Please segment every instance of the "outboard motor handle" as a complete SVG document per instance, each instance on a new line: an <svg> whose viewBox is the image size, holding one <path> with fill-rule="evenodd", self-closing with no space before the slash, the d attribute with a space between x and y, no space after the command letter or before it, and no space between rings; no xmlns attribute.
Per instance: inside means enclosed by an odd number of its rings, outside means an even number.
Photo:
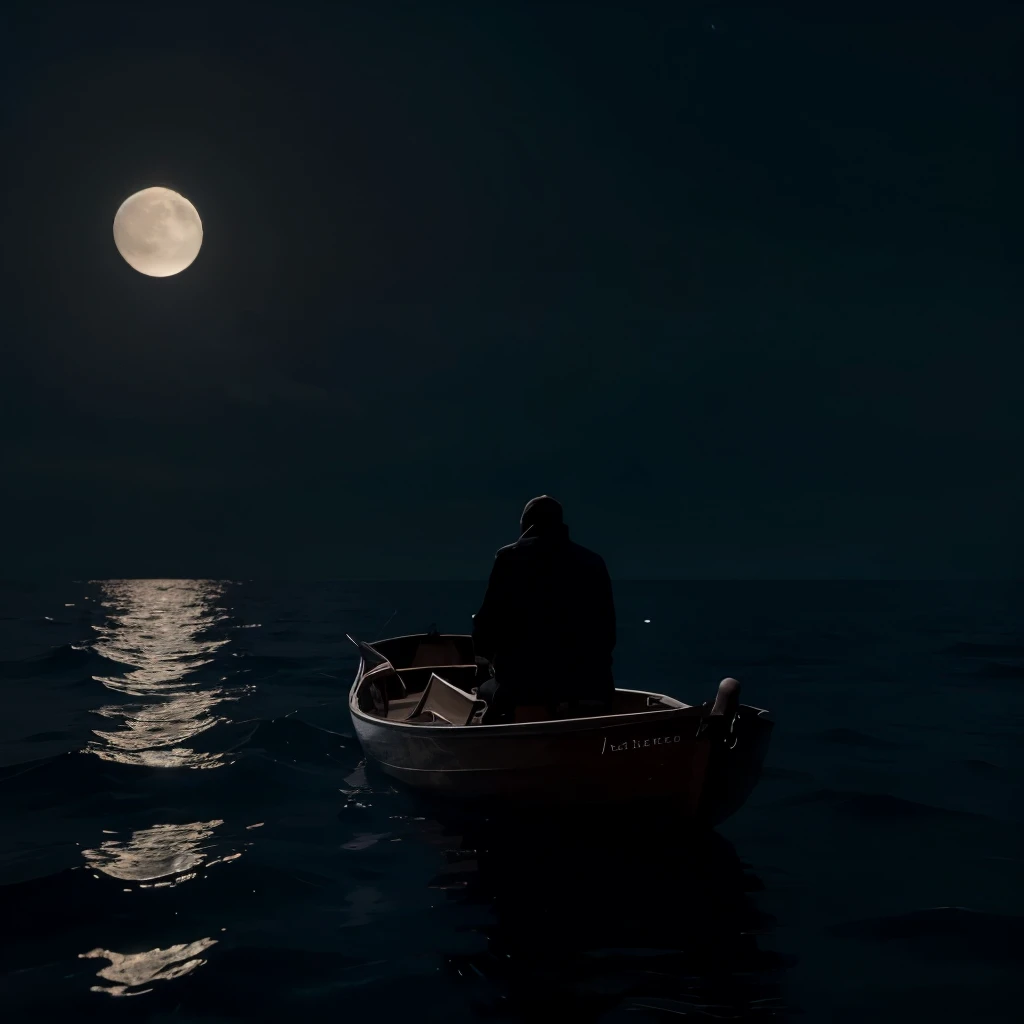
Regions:
<svg viewBox="0 0 1024 1024"><path fill-rule="evenodd" d="M739 708L740 682L734 678L728 677L721 681L711 714L713 716L735 715Z"/></svg>

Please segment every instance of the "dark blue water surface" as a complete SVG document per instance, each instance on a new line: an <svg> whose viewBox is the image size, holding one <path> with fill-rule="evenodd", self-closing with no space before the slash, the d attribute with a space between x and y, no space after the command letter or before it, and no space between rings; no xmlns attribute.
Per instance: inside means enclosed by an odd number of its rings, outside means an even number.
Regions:
<svg viewBox="0 0 1024 1024"><path fill-rule="evenodd" d="M344 703L356 662L344 632L370 639L430 628L465 632L482 591L480 584L270 584L202 581L114 581L0 589L0 1001L6 1019L393 1021L536 1020L800 1019L813 1021L1010 1020L1018 1017L1017 972L1024 943L1020 781L1024 669L1023 589L1013 584L619 583L619 684L656 689L695 704L710 698L724 674L742 679L747 702L770 709L778 720L764 778L748 805L714 834L687 836L668 813L635 818L485 819L422 803L365 767Z"/></svg>

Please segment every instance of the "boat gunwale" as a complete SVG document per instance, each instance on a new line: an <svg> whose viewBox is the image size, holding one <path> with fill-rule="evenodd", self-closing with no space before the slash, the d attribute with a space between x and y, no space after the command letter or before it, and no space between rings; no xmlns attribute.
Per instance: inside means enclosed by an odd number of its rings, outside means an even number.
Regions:
<svg viewBox="0 0 1024 1024"><path fill-rule="evenodd" d="M678 707L649 708L641 711L547 719L525 722L480 723L467 725L413 723L405 720L395 720L369 714L359 708L357 692L366 672L365 660L361 655L359 666L349 692L349 709L352 717L382 728L406 728L431 733L448 735L470 731L474 734L480 731L528 735L532 730L542 726L541 733L586 731L587 726L577 726L576 723L607 723L606 727L638 723L650 718L675 713L673 717L697 718L710 716L713 701L696 705L686 704L667 694L624 687L615 687L617 692L667 699L679 703ZM740 703L738 710L752 711L758 720L770 725L775 722L768 710ZM375 649L375 644L420 637L426 634L415 633L373 642L366 645ZM471 634L443 634L446 636L464 638ZM591 724L591 728L602 727ZM447 666L434 666L441 669ZM685 715L679 712L692 712Z"/></svg>
<svg viewBox="0 0 1024 1024"><path fill-rule="evenodd" d="M603 727L594 723L606 723L605 727L637 723L660 716L670 715L674 718L697 718L710 716L710 704L694 705L682 704L678 707L654 708L642 711L538 720L527 722L511 722L457 726L449 724L428 724L383 718L368 714L358 707L356 696L358 677L349 694L349 707L352 715L372 725L387 728L398 728L451 735L455 732L503 731L515 734L524 734L537 727L545 727L542 732L574 732ZM740 704L741 710L753 711L759 720L773 722L767 710ZM617 687L617 692L659 697L669 696L655 692ZM575 723L591 723L576 727ZM692 712L683 715L679 712Z"/></svg>

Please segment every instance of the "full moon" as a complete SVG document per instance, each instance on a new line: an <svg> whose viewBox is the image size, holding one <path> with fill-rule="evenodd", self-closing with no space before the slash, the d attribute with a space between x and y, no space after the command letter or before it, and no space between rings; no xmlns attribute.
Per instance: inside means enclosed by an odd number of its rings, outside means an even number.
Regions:
<svg viewBox="0 0 1024 1024"><path fill-rule="evenodd" d="M194 206L182 195L164 187L149 187L133 194L121 204L114 217L113 236L118 251L130 266L140 273L154 277L168 277L180 273L194 261L199 252L203 237L202 222Z"/></svg>

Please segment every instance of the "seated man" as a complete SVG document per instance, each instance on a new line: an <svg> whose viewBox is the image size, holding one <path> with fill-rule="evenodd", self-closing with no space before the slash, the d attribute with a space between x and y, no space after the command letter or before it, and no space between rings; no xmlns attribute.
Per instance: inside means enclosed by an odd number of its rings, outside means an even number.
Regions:
<svg viewBox="0 0 1024 1024"><path fill-rule="evenodd" d="M477 655L493 664L495 677L480 685L479 696L488 701L487 723L512 719L517 705L544 705L550 712L561 701L595 700L609 702L613 697L612 654L616 639L615 613L610 576L601 557L570 540L559 502L546 495L530 500L521 516L519 541L498 550L482 606L474 618L473 636Z"/></svg>

